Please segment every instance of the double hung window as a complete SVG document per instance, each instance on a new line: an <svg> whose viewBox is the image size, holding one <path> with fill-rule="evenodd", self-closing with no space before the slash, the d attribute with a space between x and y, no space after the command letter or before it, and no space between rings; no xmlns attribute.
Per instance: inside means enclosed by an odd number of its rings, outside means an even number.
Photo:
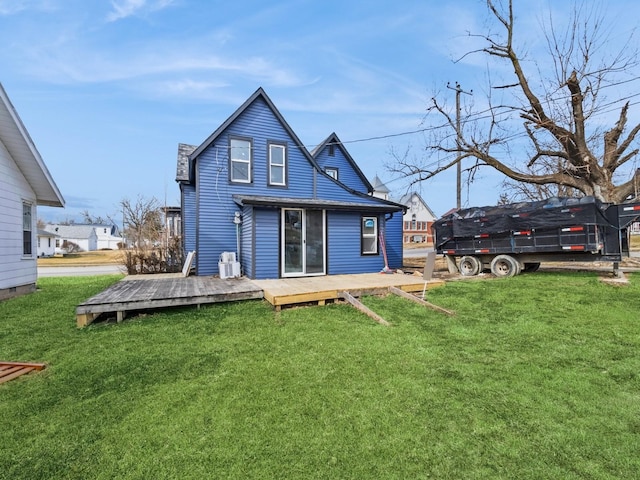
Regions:
<svg viewBox="0 0 640 480"><path fill-rule="evenodd" d="M252 141L244 139L231 138L229 146L230 148L230 181L240 183L252 183Z"/></svg>
<svg viewBox="0 0 640 480"><path fill-rule="evenodd" d="M269 146L269 184L277 186L286 186L286 145L270 143Z"/></svg>
<svg viewBox="0 0 640 480"><path fill-rule="evenodd" d="M361 226L361 253L364 255L372 255L378 253L378 218L374 216L363 216Z"/></svg>
<svg viewBox="0 0 640 480"><path fill-rule="evenodd" d="M24 202L23 205L23 256L32 256L32 204Z"/></svg>

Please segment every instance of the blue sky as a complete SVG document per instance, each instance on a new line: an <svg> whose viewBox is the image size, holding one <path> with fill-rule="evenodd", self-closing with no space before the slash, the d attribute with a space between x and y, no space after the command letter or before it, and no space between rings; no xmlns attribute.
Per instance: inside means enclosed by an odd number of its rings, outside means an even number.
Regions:
<svg viewBox="0 0 640 480"><path fill-rule="evenodd" d="M386 171L384 164L393 161L390 150L402 151L411 146L411 155L422 156L422 134L397 135L422 128L426 107L434 92L447 93L446 82L459 82L465 90L481 91L487 68L484 58L467 58L458 64L451 60L476 47L466 32L485 33L488 19L485 3L478 0L441 1L421 0L370 0L366 2L293 0L280 2L183 0L0 0L0 79L68 203L65 209L40 208L40 216L53 221L76 218L83 209L100 216L118 216L118 201L142 195L177 206L180 193L174 179L178 142L198 145L261 85L309 150L335 130L367 177L380 176L397 197L406 192L407 182ZM438 216L455 205L455 172L450 171L416 187ZM500 177L488 173L462 194L464 205L493 204L498 197ZM516 1L519 17L530 33L528 48L536 49L535 21L552 3L548 1ZM623 19L622 32L637 26L634 2L618 0L607 3L615 18ZM481 102L476 94L466 101Z"/></svg>

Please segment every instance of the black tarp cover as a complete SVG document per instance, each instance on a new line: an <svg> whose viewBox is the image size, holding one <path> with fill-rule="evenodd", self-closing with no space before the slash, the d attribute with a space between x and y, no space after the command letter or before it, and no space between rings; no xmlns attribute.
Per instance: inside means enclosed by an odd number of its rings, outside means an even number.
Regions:
<svg viewBox="0 0 640 480"><path fill-rule="evenodd" d="M459 210L445 216L435 222L434 227L438 242L455 237L473 237L477 235L568 226L586 224L602 224L606 222L603 212L610 204L603 203L590 196L579 198L561 198L555 197L542 201L514 203L515 204L471 208Z"/></svg>

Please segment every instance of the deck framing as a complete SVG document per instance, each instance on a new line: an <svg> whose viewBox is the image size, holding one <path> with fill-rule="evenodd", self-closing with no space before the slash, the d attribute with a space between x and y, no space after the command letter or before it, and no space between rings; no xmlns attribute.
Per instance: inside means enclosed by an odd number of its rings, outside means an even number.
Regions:
<svg viewBox="0 0 640 480"><path fill-rule="evenodd" d="M347 292L354 297L359 297L365 295L383 295L389 293L389 287L395 287L407 292L422 292L425 286L425 281L422 276L402 274L369 273L369 274L340 275L263 280L253 280L253 282L264 290L264 298L278 310L284 306L311 303L325 304L326 301L334 301L342 298L341 292ZM430 280L427 284L427 288L430 289L444 284L443 280Z"/></svg>

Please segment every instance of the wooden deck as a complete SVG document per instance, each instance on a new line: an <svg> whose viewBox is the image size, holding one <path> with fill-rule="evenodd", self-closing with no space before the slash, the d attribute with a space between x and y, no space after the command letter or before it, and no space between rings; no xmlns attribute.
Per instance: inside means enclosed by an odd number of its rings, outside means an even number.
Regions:
<svg viewBox="0 0 640 480"><path fill-rule="evenodd" d="M422 276L399 274L369 273L371 274L338 275L264 280L253 280L253 283L260 287L264 292L264 298L278 310L283 306L307 303L316 303L323 305L327 301L333 301L342 298L342 292L349 292L352 296L357 297L366 294L387 294L390 287L396 287L406 292L422 292L425 283ZM442 280L432 280L427 283L428 289L444 284Z"/></svg>
<svg viewBox="0 0 640 480"><path fill-rule="evenodd" d="M180 274L166 274L162 275L136 275L127 277L76 307L76 317L78 327L83 327L93 322L102 313L115 313L118 321L122 321L127 313L131 311L193 305L198 305L222 302L263 298L262 289L247 279L222 279L206 276L196 276L184 277Z"/></svg>
<svg viewBox="0 0 640 480"><path fill-rule="evenodd" d="M266 280L224 279L208 276L196 276L184 277L180 274L146 275L128 276L115 284L76 307L76 318L78 327L83 327L93 322L99 315L107 313L115 314L118 322L122 321L128 312L172 307L264 298L278 310L283 306L310 303L323 305L327 302L345 298L344 292L348 292L350 296L357 297L367 294L386 294L392 286L407 292L422 292L425 283L422 276L395 274L371 273L372 274L339 275ZM429 280L428 289L443 284L443 280Z"/></svg>

